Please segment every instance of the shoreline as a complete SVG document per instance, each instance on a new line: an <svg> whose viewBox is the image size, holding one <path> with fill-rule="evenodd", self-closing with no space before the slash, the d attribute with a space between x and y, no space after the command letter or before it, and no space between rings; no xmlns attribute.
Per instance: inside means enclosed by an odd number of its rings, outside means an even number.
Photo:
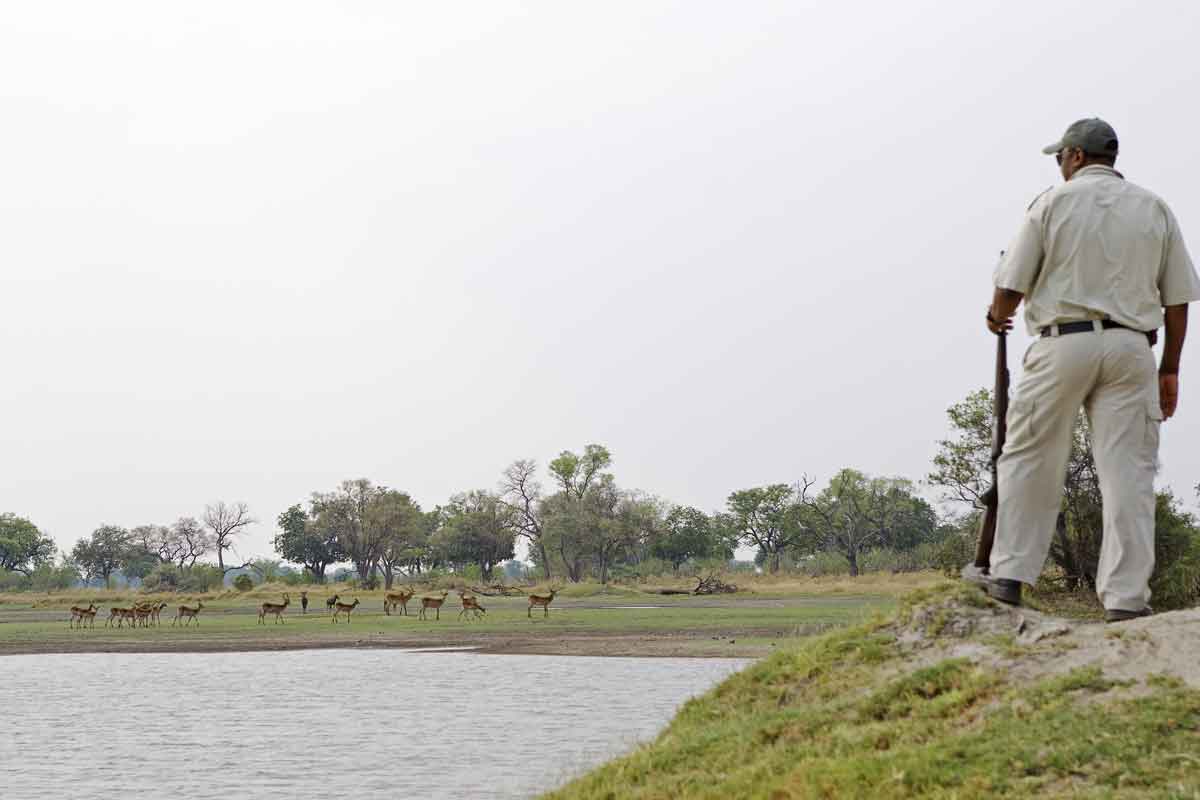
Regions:
<svg viewBox="0 0 1200 800"><path fill-rule="evenodd" d="M88 640L86 630L77 641L58 639L52 641L0 640L0 657L54 654L221 653L348 649L385 649L468 652L487 655L523 655L666 658L761 658L788 642L827 630L831 626L814 626L798 633L775 628L740 630L726 634L710 630L680 630L667 633L601 632L541 635L496 633L400 636L372 632L355 639L300 635L282 639L226 637L151 639Z"/></svg>

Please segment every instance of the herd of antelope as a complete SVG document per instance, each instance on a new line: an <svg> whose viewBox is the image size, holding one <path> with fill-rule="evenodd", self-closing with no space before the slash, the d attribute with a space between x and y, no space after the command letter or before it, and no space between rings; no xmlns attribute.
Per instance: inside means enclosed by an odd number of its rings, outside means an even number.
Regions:
<svg viewBox="0 0 1200 800"><path fill-rule="evenodd" d="M160 614L169 604L164 603L136 603L128 607L111 607L105 626L121 628L127 621L130 627L147 627L161 625ZM408 615L407 603L416 596L416 589L404 586L398 593L387 592L384 597L384 613L389 616L399 608L401 615ZM459 590L461 609L457 618L482 619L486 614L486 609L475 595ZM290 594L284 593L282 603L263 602L259 608L258 624L266 624L267 616L274 616L274 624L283 624L284 613L290 604ZM340 595L336 594L326 600L327 609L331 612L331 622L336 624L340 615L344 615L346 623L350 623L352 612L361 604L357 598L351 603L341 602ZM99 608L92 603L86 608L71 606L69 628L93 627ZM440 620L440 610L450 592L444 591L436 595L423 595L418 598L421 604L417 619L428 620L427 611L435 611L435 620ZM539 607L543 608L543 616L547 618L549 607L561 587L555 586L547 594L529 593L527 615L532 620L532 608ZM199 603L194 607L179 605L171 623L173 627L182 621L181 627L186 627L194 620L198 628L200 624L199 615L204 603ZM304 613L307 613L307 593L302 593Z"/></svg>

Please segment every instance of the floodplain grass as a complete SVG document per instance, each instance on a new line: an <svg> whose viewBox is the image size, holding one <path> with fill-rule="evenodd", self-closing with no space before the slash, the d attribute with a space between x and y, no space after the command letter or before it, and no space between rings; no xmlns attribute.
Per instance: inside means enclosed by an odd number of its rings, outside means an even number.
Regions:
<svg viewBox="0 0 1200 800"><path fill-rule="evenodd" d="M687 702L657 740L546 795L547 800L618 798L836 798L891 797L970 798L1005 797L1198 797L1200 786L1200 693L1171 678L1150 678L1137 687L1106 679L1099 667L1089 666L1030 682L953 657L912 670L893 632L916 604L952 598L975 604L978 593L947 584L899 605L896 615L802 640L736 674L702 696Z"/></svg>
<svg viewBox="0 0 1200 800"><path fill-rule="evenodd" d="M608 653L602 639L625 639L613 654L680 655L759 657L793 640L832 628L855 624L895 607L897 597L911 585L938 582L936 574L867 579L854 583L815 579L743 581L744 589L735 594L703 596L652 594L639 585L572 584L562 588L546 614L536 606L530 615L526 596L477 596L487 611L480 620L460 618L461 603L453 592L446 598L439 621L417 619L421 595L434 592L434 587L414 584L418 595L408 602L409 615L382 613L384 590L360 591L343 584L309 589L309 612L302 614L297 588L270 584L244 593L231 590L202 594L139 593L126 590L74 590L52 595L10 594L0 597L0 653L111 650L265 649L337 646L348 643L358 646L477 646L489 652ZM135 602L166 602L158 628L105 627L111 606L127 606ZM99 605L94 628L68 629L70 605ZM348 625L342 617L335 625L324 601L336 593L346 603L361 600ZM291 601L280 625L269 614L264 625L258 623L258 607L265 601L277 603L286 591ZM179 605L193 606L203 601L198 623L170 625ZM543 592L549 584L528 589Z"/></svg>

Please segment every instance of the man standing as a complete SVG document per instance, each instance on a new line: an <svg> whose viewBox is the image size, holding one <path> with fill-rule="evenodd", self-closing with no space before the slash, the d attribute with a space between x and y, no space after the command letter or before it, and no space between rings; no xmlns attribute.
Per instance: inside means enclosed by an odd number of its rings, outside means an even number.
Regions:
<svg viewBox="0 0 1200 800"><path fill-rule="evenodd" d="M986 318L993 334L1009 330L1017 307L1024 299L1026 325L1036 339L1025 355L1022 375L1009 408L1007 441L998 465L999 506L987 593L1005 603L1020 604L1021 584L1033 584L1043 568L1060 508L1074 422L1081 406L1088 415L1103 502L1103 536L1096 585L1109 622L1150 614L1148 582L1154 566L1155 475L1161 422L1174 414L1178 398L1178 375L1187 322L1187 304L1200 298L1200 283L1171 209L1156 195L1125 180L1114 168L1119 145L1115 130L1101 119L1084 119L1069 126L1061 140L1043 149L1057 158L1065 183L1042 194L1032 203L1015 238L994 273L994 297ZM1165 344L1157 371L1151 349L1165 321Z"/></svg>

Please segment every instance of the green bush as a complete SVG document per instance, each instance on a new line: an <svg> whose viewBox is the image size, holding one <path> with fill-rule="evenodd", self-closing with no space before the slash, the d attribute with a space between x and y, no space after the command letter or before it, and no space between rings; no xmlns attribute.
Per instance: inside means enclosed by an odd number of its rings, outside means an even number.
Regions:
<svg viewBox="0 0 1200 800"><path fill-rule="evenodd" d="M160 563L149 572L143 579L143 589L147 591L177 591L180 577L180 570L172 563Z"/></svg>
<svg viewBox="0 0 1200 800"><path fill-rule="evenodd" d="M29 579L23 574L16 571L4 570L0 570L0 592L14 592L25 591L29 589Z"/></svg>
<svg viewBox="0 0 1200 800"><path fill-rule="evenodd" d="M234 579L232 584L234 588L241 592L247 592L254 588L254 583L249 575L243 573L239 575Z"/></svg>

